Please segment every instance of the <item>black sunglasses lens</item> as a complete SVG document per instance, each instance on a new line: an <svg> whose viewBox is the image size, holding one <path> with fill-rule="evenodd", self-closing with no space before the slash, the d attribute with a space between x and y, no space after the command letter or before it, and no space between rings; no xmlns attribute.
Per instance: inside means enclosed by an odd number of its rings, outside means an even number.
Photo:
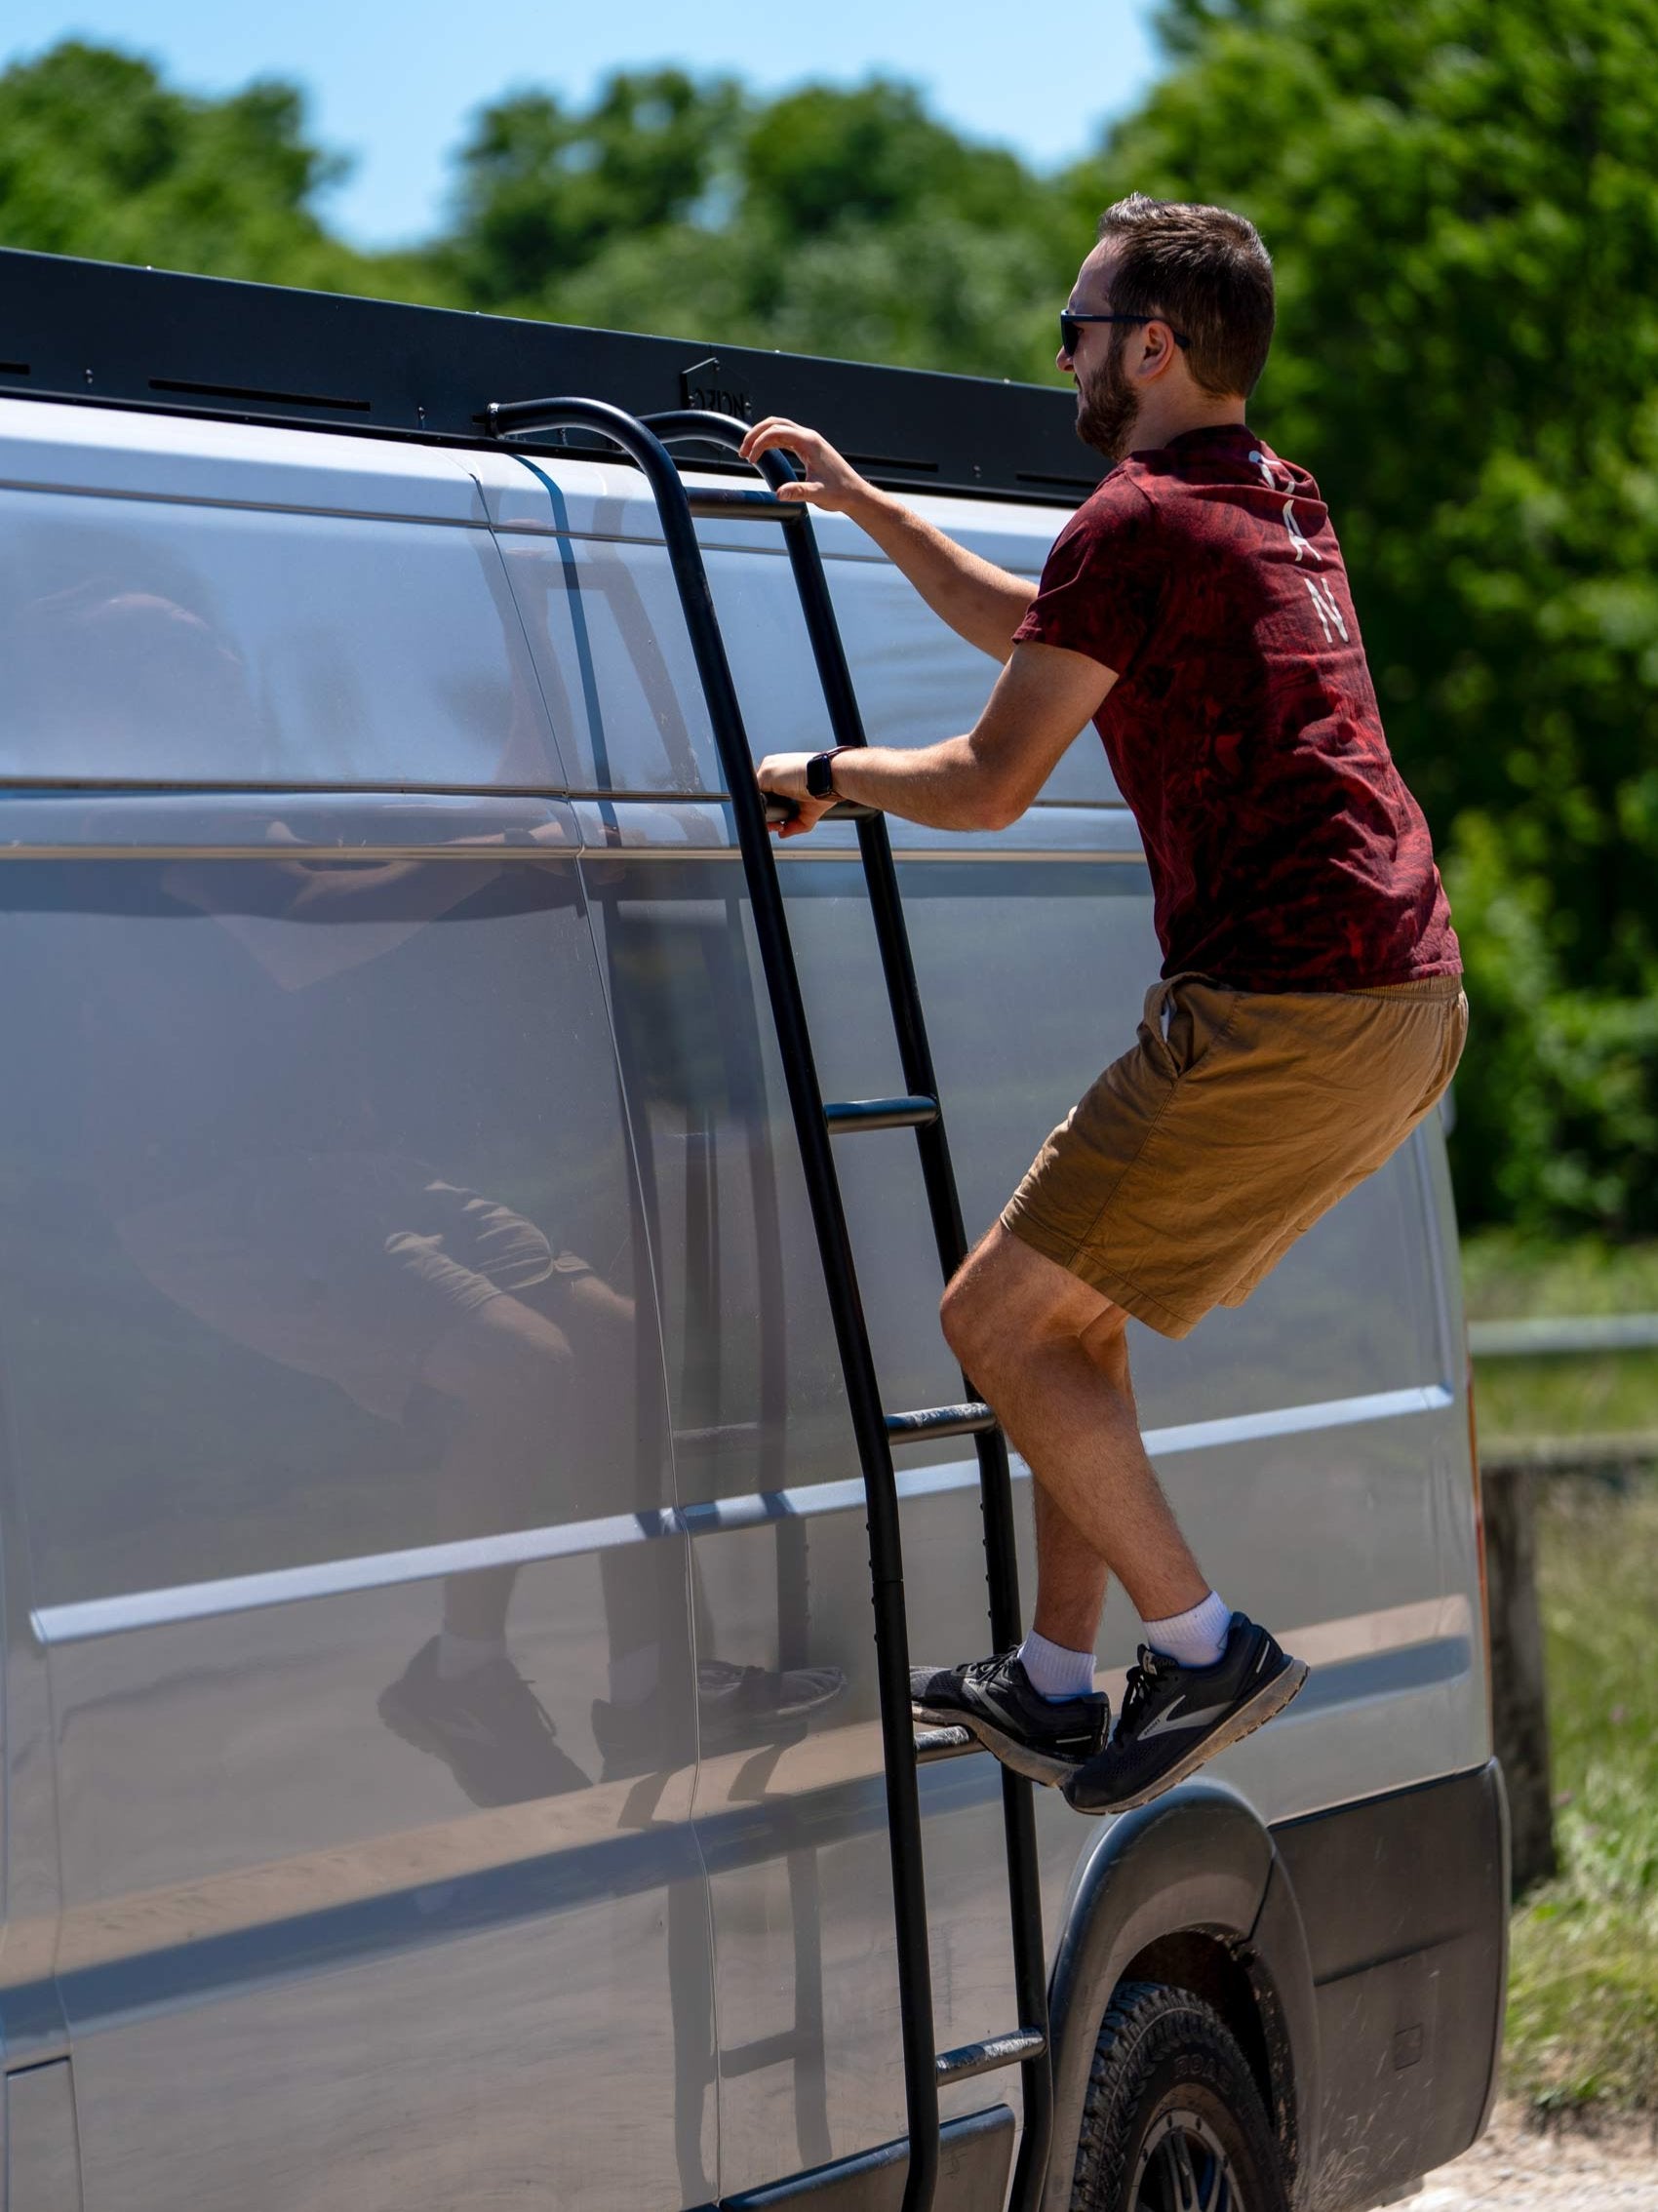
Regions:
<svg viewBox="0 0 1658 2212"><path fill-rule="evenodd" d="M1079 325L1072 315L1062 311L1059 316L1062 349L1068 354L1074 354L1080 335Z"/></svg>

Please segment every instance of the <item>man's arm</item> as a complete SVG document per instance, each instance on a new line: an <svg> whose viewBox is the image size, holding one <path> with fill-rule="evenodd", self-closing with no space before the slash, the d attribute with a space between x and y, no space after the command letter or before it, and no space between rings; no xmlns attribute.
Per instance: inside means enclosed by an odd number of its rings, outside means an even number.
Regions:
<svg viewBox="0 0 1658 2212"><path fill-rule="evenodd" d="M868 533L937 614L962 637L1000 662L1009 658L1012 635L1036 594L1036 585L974 555L865 479L819 434L784 418L769 417L750 430L741 447L742 457L751 461L768 450L781 448L796 454L807 468L805 479L780 490L784 500L803 500L827 512L845 512Z"/></svg>
<svg viewBox="0 0 1658 2212"><path fill-rule="evenodd" d="M1025 641L1014 648L972 731L922 748L871 747L838 753L833 770L837 795L927 826L951 830L1004 828L1019 817L1039 794L1065 750L1100 707L1117 679L1115 672L1090 656L1066 649ZM762 790L797 801L799 813L776 827L783 838L811 830L833 802L810 800L806 785L807 754L768 756L757 771Z"/></svg>

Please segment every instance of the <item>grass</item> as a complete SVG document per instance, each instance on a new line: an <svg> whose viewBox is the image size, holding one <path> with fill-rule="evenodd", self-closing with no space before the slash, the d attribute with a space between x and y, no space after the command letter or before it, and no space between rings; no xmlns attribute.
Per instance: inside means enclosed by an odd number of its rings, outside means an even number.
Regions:
<svg viewBox="0 0 1658 2212"><path fill-rule="evenodd" d="M1640 1432L1658 1434L1658 1350L1614 1354L1482 1358L1476 1363L1476 1401L1482 1446L1519 1439ZM1505 1232L1484 1232L1463 1244L1465 1304L1471 1320L1658 1312L1658 1243L1613 1248L1590 1242L1539 1248Z"/></svg>
<svg viewBox="0 0 1658 2212"><path fill-rule="evenodd" d="M1658 1311L1658 1242L1613 1247L1589 1240L1540 1246L1501 1230L1480 1232L1463 1241L1462 1257L1465 1301L1470 1319L1508 1319L1546 1315L1573 1316Z"/></svg>
<svg viewBox="0 0 1658 2212"><path fill-rule="evenodd" d="M1559 1873L1514 1913L1504 2087L1544 2118L1632 2112L1658 2120L1658 1467L1618 1483L1587 1475L1545 1478L1538 1490L1538 1580L1544 1623ZM1494 1441L1658 1431L1658 1352L1478 1361L1476 1385L1480 1442L1487 1454ZM1463 1245L1465 1294L1471 1320L1658 1312L1658 1244L1611 1248L1588 1242L1540 1248L1504 1232L1484 1232Z"/></svg>
<svg viewBox="0 0 1658 2212"><path fill-rule="evenodd" d="M1654 1649L1654 1588L1658 1586L1658 1472L1621 1489L1585 1477L1546 1484L1539 1516L1539 1581L1545 1627L1560 1874L1527 1899L1515 1914L1505 2068L1507 2088L1543 2115L1620 2111L1658 2115L1658 1656Z"/></svg>
<svg viewBox="0 0 1658 2212"><path fill-rule="evenodd" d="M1658 1350L1583 1357L1553 1355L1525 1360L1481 1358L1476 1362L1476 1403L1481 1448L1487 1453L1514 1440L1638 1433L1658 1435Z"/></svg>

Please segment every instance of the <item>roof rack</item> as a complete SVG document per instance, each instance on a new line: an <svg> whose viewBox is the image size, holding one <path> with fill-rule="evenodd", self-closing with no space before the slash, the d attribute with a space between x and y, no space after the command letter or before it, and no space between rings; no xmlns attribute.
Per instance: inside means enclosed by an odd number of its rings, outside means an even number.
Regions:
<svg viewBox="0 0 1658 2212"><path fill-rule="evenodd" d="M588 391L634 415L699 407L744 419L783 414L822 429L869 478L885 487L1074 505L1097 484L1103 465L1075 439L1073 395L1053 388L463 312L0 249L0 394L473 446L492 445L478 418L500 390ZM580 442L580 432L547 435L546 450ZM710 446L709 466L732 464Z"/></svg>

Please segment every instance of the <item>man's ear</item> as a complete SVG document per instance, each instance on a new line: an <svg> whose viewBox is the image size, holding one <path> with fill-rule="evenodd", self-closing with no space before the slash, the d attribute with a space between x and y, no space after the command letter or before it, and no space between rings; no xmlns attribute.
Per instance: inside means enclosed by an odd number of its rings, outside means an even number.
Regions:
<svg viewBox="0 0 1658 2212"><path fill-rule="evenodd" d="M1150 382L1168 372L1179 352L1173 337L1171 327L1160 320L1153 320L1143 327L1141 334L1142 351L1136 374Z"/></svg>

